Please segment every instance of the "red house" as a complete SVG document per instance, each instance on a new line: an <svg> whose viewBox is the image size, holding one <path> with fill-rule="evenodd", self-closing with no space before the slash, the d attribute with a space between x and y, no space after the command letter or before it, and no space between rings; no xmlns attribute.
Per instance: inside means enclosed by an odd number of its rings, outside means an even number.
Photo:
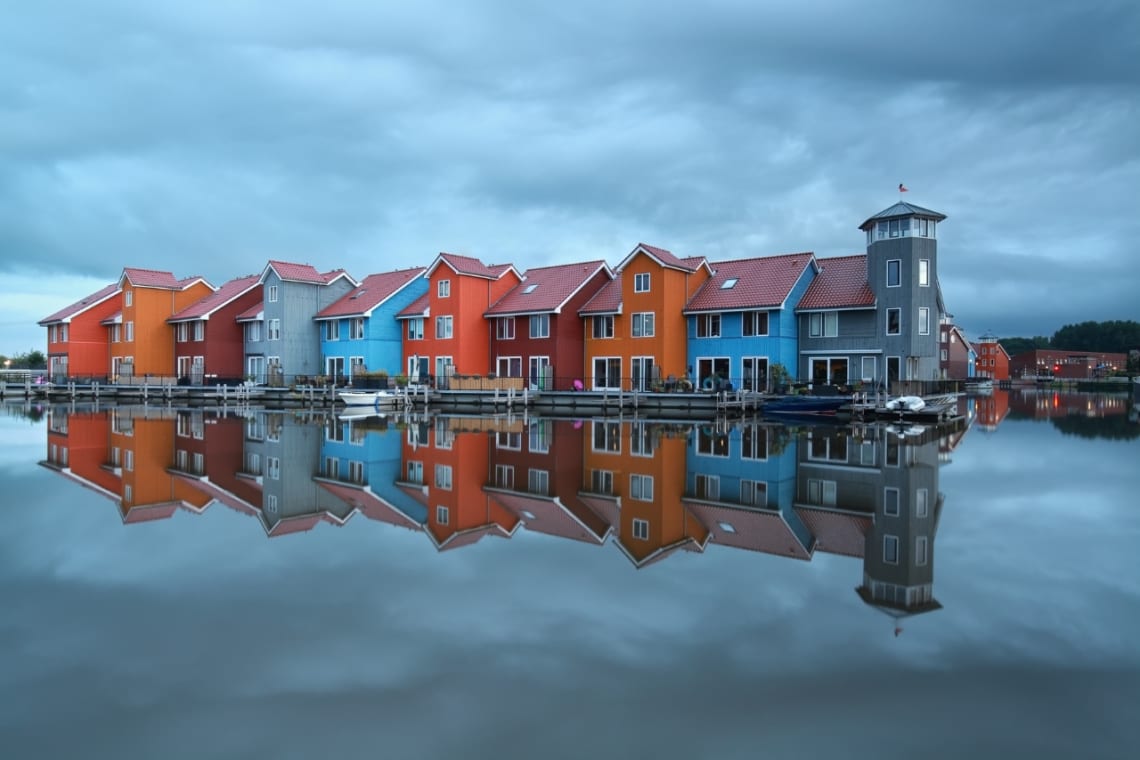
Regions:
<svg viewBox="0 0 1140 760"><path fill-rule="evenodd" d="M107 372L109 353L108 331L102 322L116 314L121 309L118 284L112 284L38 321L39 325L48 327L48 363L49 379L58 382L70 376L105 376Z"/></svg>
<svg viewBox="0 0 1140 760"><path fill-rule="evenodd" d="M976 370L975 375L980 378L986 378L994 380L1008 380L1011 376L1011 366L1010 357L995 335L989 334L980 337L976 344L977 357L975 361Z"/></svg>
<svg viewBox="0 0 1140 760"><path fill-rule="evenodd" d="M601 260L529 269L522 281L483 314L491 324L490 337L494 371L501 377L527 377L531 388L541 390L570 390L574 381L585 377L583 323L578 311L615 276L605 262Z"/></svg>
<svg viewBox="0 0 1140 760"><path fill-rule="evenodd" d="M262 288L258 275L250 275L229 281L210 294L167 319L174 329L176 374L180 381L200 385L209 380L239 381L244 375L244 326L236 321L237 317L250 308L262 302Z"/></svg>

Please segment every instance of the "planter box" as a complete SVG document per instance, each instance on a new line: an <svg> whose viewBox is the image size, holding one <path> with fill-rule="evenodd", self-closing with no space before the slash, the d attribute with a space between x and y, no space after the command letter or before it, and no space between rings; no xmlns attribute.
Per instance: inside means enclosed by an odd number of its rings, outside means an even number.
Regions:
<svg viewBox="0 0 1140 760"><path fill-rule="evenodd" d="M520 377L516 378L508 378L464 377L452 376L448 381L450 390L474 391L479 390L492 392L497 389L502 392L513 388L517 392L522 392L524 379Z"/></svg>

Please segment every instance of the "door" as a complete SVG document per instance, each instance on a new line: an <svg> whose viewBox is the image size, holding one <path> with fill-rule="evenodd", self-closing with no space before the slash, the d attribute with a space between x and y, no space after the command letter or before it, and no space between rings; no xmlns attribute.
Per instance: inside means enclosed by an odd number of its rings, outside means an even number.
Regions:
<svg viewBox="0 0 1140 760"><path fill-rule="evenodd" d="M646 391L650 390L654 379L654 361L653 357L633 357L632 362L632 389L639 391Z"/></svg>
<svg viewBox="0 0 1140 760"><path fill-rule="evenodd" d="M262 384L266 382L265 373L265 361L263 356L252 356L248 358L248 380L258 384Z"/></svg>
<svg viewBox="0 0 1140 760"><path fill-rule="evenodd" d="M177 376L179 379L188 378L190 374L191 360L190 356L179 356L177 359Z"/></svg>
<svg viewBox="0 0 1140 760"><path fill-rule="evenodd" d="M901 361L899 356L889 356L886 360L888 391L890 391L892 384L897 384L900 380Z"/></svg>
<svg viewBox="0 0 1140 760"><path fill-rule="evenodd" d="M452 357L448 356L436 357L435 387L439 389L447 389L449 386L449 379L453 371Z"/></svg>
<svg viewBox="0 0 1140 760"><path fill-rule="evenodd" d="M529 365L529 380L531 388L537 390L544 390L548 388L549 357L545 356L535 356L530 358Z"/></svg>
<svg viewBox="0 0 1140 760"><path fill-rule="evenodd" d="M204 384L204 356L194 356L191 365L191 384L200 385Z"/></svg>
<svg viewBox="0 0 1140 760"><path fill-rule="evenodd" d="M334 356L326 357L326 373L331 380L337 385L341 385L344 383L345 361L344 357Z"/></svg>
<svg viewBox="0 0 1140 760"><path fill-rule="evenodd" d="M697 359L697 380L702 390L720 390L723 385L729 383L730 361L727 357L708 357Z"/></svg>
<svg viewBox="0 0 1140 760"><path fill-rule="evenodd" d="M429 357L414 355L408 358L408 373L409 381L413 383L420 383L424 381L429 372Z"/></svg>
<svg viewBox="0 0 1140 760"><path fill-rule="evenodd" d="M764 357L745 357L742 361L742 389L748 391L756 391L763 392L768 390L768 359Z"/></svg>

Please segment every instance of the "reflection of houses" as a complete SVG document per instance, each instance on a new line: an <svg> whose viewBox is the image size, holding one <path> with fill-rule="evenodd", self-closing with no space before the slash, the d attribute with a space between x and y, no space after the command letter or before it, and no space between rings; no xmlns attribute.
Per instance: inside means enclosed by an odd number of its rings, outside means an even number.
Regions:
<svg viewBox="0 0 1140 760"><path fill-rule="evenodd" d="M119 289L117 284L112 284L40 320L38 324L48 329L48 347L47 352L49 379L59 382L68 376L89 377L106 376L109 341L108 329L101 322L112 317L121 310L121 301L118 297Z"/></svg>
<svg viewBox="0 0 1140 760"><path fill-rule="evenodd" d="M597 419L586 423L586 437L583 443L582 500L596 513L605 517L613 527L614 539L622 553L638 568L660 561L681 550L702 552L708 543L710 532L682 501L685 485L686 435L663 424L644 421L620 422L615 420Z"/></svg>
<svg viewBox="0 0 1140 760"><path fill-rule="evenodd" d="M579 492L583 477L582 441L586 427L533 418L527 427L519 431L507 430L493 434L484 490L495 501L517 517L529 531L600 545L606 541L612 527L605 513L593 510Z"/></svg>
<svg viewBox="0 0 1140 760"><path fill-rule="evenodd" d="M987 394L975 397L976 422L984 431L994 431L1010 412L1009 397L1009 392L997 388L992 394Z"/></svg>
<svg viewBox="0 0 1140 760"><path fill-rule="evenodd" d="M1036 419L1048 419L1074 416L1096 418L1127 414L1129 407L1129 397L1125 394L1096 394L1039 389L1035 387L1015 387L1008 392L1008 402L1010 411L1023 417L1030 417Z"/></svg>
<svg viewBox="0 0 1140 760"><path fill-rule="evenodd" d="M122 484L119 468L107 465L109 460L108 447L110 431L110 421L106 412L70 412L64 407L59 406L49 409L47 416L47 458L40 464L116 502L120 499Z"/></svg>

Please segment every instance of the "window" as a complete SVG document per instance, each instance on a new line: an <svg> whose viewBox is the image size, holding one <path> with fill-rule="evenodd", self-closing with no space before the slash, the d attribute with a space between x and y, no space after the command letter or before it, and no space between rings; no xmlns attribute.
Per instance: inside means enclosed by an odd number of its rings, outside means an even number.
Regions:
<svg viewBox="0 0 1140 760"><path fill-rule="evenodd" d="M721 314L705 314L697 316L697 337L702 338L721 337Z"/></svg>
<svg viewBox="0 0 1140 760"><path fill-rule="evenodd" d="M768 456L769 444L769 428L759 424L751 424L743 427L741 435L742 447L741 457L745 459L766 460Z"/></svg>
<svg viewBox="0 0 1140 760"><path fill-rule="evenodd" d="M131 307L133 304L133 291L128 289L124 293L124 305L127 307Z"/></svg>
<svg viewBox="0 0 1140 760"><path fill-rule="evenodd" d="M651 426L643 422L632 422L630 425L630 453L637 456L653 457L655 449L654 432Z"/></svg>
<svg viewBox="0 0 1140 760"><path fill-rule="evenodd" d="M261 340L261 323L256 321L246 324L246 340L250 342L256 342Z"/></svg>
<svg viewBox="0 0 1140 760"><path fill-rule="evenodd" d="M133 497L133 493L132 486L128 484L129 485L124 485L123 496L123 502L127 504L132 503Z"/></svg>
<svg viewBox="0 0 1140 760"><path fill-rule="evenodd" d="M68 325L64 324L59 326L59 342L68 342Z"/></svg>
<svg viewBox="0 0 1140 760"><path fill-rule="evenodd" d="M713 501L719 501L720 497L720 481L719 476L703 474L695 474L695 498Z"/></svg>
<svg viewBox="0 0 1140 760"><path fill-rule="evenodd" d="M272 303L278 301L278 285L269 285L267 288L267 294L266 301Z"/></svg>
<svg viewBox="0 0 1140 760"><path fill-rule="evenodd" d="M899 489L891 487L884 488L884 514L888 516L898 516L900 513L900 494Z"/></svg>
<svg viewBox="0 0 1140 760"><path fill-rule="evenodd" d="M445 506L439 505L436 509L436 522L440 525L448 525L449 521L449 509Z"/></svg>
<svg viewBox="0 0 1140 760"><path fill-rule="evenodd" d="M509 465L496 465L495 474L495 486L506 489L513 489L515 481L514 474L514 467Z"/></svg>
<svg viewBox="0 0 1140 760"><path fill-rule="evenodd" d="M549 314L542 314L540 315L534 315L530 317L530 338L548 338L550 334L550 318Z"/></svg>
<svg viewBox="0 0 1140 760"><path fill-rule="evenodd" d="M521 357L515 356L513 357L498 357L497 362L497 372L499 377L521 377Z"/></svg>
<svg viewBox="0 0 1140 760"><path fill-rule="evenodd" d="M809 315L809 337L836 337L838 334L838 312L834 311L827 312L817 312Z"/></svg>
<svg viewBox="0 0 1140 760"><path fill-rule="evenodd" d="M551 420L538 420L532 419L528 429L528 450L532 453L539 453L544 454L549 452L553 427Z"/></svg>
<svg viewBox="0 0 1140 760"><path fill-rule="evenodd" d="M364 338L364 318L362 317L352 318L349 322L350 332L349 340L359 340Z"/></svg>
<svg viewBox="0 0 1140 760"><path fill-rule="evenodd" d="M901 334L901 308L887 308L887 324L886 335L897 335Z"/></svg>
<svg viewBox="0 0 1140 760"><path fill-rule="evenodd" d="M423 462L415 461L408 461L406 467L406 478L409 483L422 484L424 481Z"/></svg>
<svg viewBox="0 0 1140 760"><path fill-rule="evenodd" d="M267 339L271 341L280 340L280 319L272 319L268 321L267 334Z"/></svg>
<svg viewBox="0 0 1140 760"><path fill-rule="evenodd" d="M832 507L837 505L837 482L832 480L808 479L807 484L807 497L808 503L815 505Z"/></svg>
<svg viewBox="0 0 1140 760"><path fill-rule="evenodd" d="M916 517L920 518L924 518L928 517L928 509L929 511L928 498L929 494L927 489L917 489L915 499L915 509Z"/></svg>
<svg viewBox="0 0 1140 760"><path fill-rule="evenodd" d="M128 472L132 472L134 469L134 453L133 449L127 449L122 453L124 454L123 465L123 469Z"/></svg>
<svg viewBox="0 0 1140 760"><path fill-rule="evenodd" d="M451 339L453 336L453 317L449 315L447 316L440 316L436 318L435 329L437 339Z"/></svg>
<svg viewBox="0 0 1140 760"><path fill-rule="evenodd" d="M437 285L437 296L440 298L446 298L450 297L450 280L440 280Z"/></svg>
<svg viewBox="0 0 1140 760"><path fill-rule="evenodd" d="M593 338L614 338L614 315L599 315L593 317Z"/></svg>
<svg viewBox="0 0 1140 760"><path fill-rule="evenodd" d="M500 340L510 340L515 338L515 317L504 317L496 320L496 337Z"/></svg>
<svg viewBox="0 0 1140 760"><path fill-rule="evenodd" d="M897 287L901 286L901 260L896 259L886 261L886 281L887 287ZM896 236L892 233L892 237Z"/></svg>
<svg viewBox="0 0 1140 760"><path fill-rule="evenodd" d="M594 421L593 426L592 449L599 452L616 453L621 453L621 442L620 438L621 424L617 422Z"/></svg>
<svg viewBox="0 0 1140 760"><path fill-rule="evenodd" d="M636 474L631 474L630 479L630 498L635 500L646 501L652 501L654 480L652 476Z"/></svg>
<svg viewBox="0 0 1140 760"><path fill-rule="evenodd" d="M928 539L925 535L916 537L915 552L915 564L918 566L925 566L928 562Z"/></svg>
<svg viewBox="0 0 1140 760"><path fill-rule="evenodd" d="M742 334L747 337L752 336L766 336L769 332L768 312L764 311L743 312L743 323Z"/></svg>
<svg viewBox="0 0 1140 760"><path fill-rule="evenodd" d="M948 354L947 349L941 349L940 352L940 359L943 361L947 361L948 357Z"/></svg>
<svg viewBox="0 0 1140 760"><path fill-rule="evenodd" d="M767 507L767 483L764 481L755 481L743 479L740 482L740 500L741 504L750 506L763 507Z"/></svg>
<svg viewBox="0 0 1140 760"><path fill-rule="evenodd" d="M351 356L349 360L349 377L353 378L365 371L364 357L360 356Z"/></svg>
<svg viewBox="0 0 1140 760"><path fill-rule="evenodd" d="M117 324L111 325L111 338L112 342L120 342L121 334L121 325Z"/></svg>
<svg viewBox="0 0 1140 760"><path fill-rule="evenodd" d="M339 320L329 320L324 323L325 327L324 334L325 341L339 341Z"/></svg>
<svg viewBox="0 0 1140 760"><path fill-rule="evenodd" d="M177 332L176 337L177 342L185 342L188 340L189 332L189 324L184 322L178 324L176 331Z"/></svg>
<svg viewBox="0 0 1140 760"><path fill-rule="evenodd" d="M730 277L725 280L720 287L723 289L731 289L738 283L738 278Z"/></svg>
<svg viewBox="0 0 1140 760"><path fill-rule="evenodd" d="M653 312L645 312L632 314L632 337L653 337L655 333L655 316Z"/></svg>
<svg viewBox="0 0 1140 760"><path fill-rule="evenodd" d="M280 459L277 457L266 457L266 473L269 478L273 480L278 480L280 477Z"/></svg>
<svg viewBox="0 0 1140 760"><path fill-rule="evenodd" d="M436 487L447 490L451 490L452 486L452 467L448 465L435 465L435 478L434 483Z"/></svg>
<svg viewBox="0 0 1140 760"><path fill-rule="evenodd" d="M594 371L593 384L593 390L610 389L617 389L621 387L621 359L616 357L600 357L594 359L593 367Z"/></svg>
<svg viewBox="0 0 1140 760"><path fill-rule="evenodd" d="M632 522L633 536L635 539L644 540L648 540L649 536L649 523L647 520L635 518Z"/></svg>
<svg viewBox="0 0 1140 760"><path fill-rule="evenodd" d="M641 273L634 276L634 293L649 292L650 290L650 273Z"/></svg>
<svg viewBox="0 0 1140 760"><path fill-rule="evenodd" d="M408 319L407 332L407 338L410 340L423 340L424 336L424 319L421 318Z"/></svg>
<svg viewBox="0 0 1140 760"><path fill-rule="evenodd" d="M696 452L702 456L728 457L730 453L729 448L729 439L727 433L713 431L710 426L701 426L698 432L696 447Z"/></svg>
<svg viewBox="0 0 1140 760"><path fill-rule="evenodd" d="M591 490L595 493L613 495L613 472L605 470L591 470Z"/></svg>
<svg viewBox="0 0 1140 760"><path fill-rule="evenodd" d="M204 341L205 325L204 321L197 321L193 323L194 325L194 341L199 342Z"/></svg>
<svg viewBox="0 0 1140 760"><path fill-rule="evenodd" d="M918 331L920 335L929 335L930 333L929 317L930 311L928 307L920 307L918 311Z"/></svg>
<svg viewBox="0 0 1140 760"><path fill-rule="evenodd" d="M922 287L929 287L929 259L920 259L918 263L918 284Z"/></svg>
<svg viewBox="0 0 1140 760"><path fill-rule="evenodd" d="M272 494L268 494L266 497L266 511L271 514L277 514L278 510L278 499L276 495Z"/></svg>
<svg viewBox="0 0 1140 760"><path fill-rule="evenodd" d="M528 469L528 492L533 494L542 495L549 495L549 470Z"/></svg>
<svg viewBox="0 0 1140 760"><path fill-rule="evenodd" d="M522 447L522 437L521 433L515 432L499 432L496 436L496 448L502 450L507 450L520 451Z"/></svg>
<svg viewBox="0 0 1140 760"><path fill-rule="evenodd" d="M861 357L861 380L864 382L870 382L875 380L876 366L876 358L872 356Z"/></svg>
<svg viewBox="0 0 1140 760"><path fill-rule="evenodd" d="M534 292L538 287L538 283L534 283L527 285L523 292L525 294L529 294Z"/></svg>
<svg viewBox="0 0 1140 760"><path fill-rule="evenodd" d="M125 342L132 342L134 339L134 325L133 321L129 321L125 323Z"/></svg>
<svg viewBox="0 0 1140 760"><path fill-rule="evenodd" d="M885 535L883 542L883 561L888 564L892 564L897 565L899 561L899 541L897 536L891 535Z"/></svg>

